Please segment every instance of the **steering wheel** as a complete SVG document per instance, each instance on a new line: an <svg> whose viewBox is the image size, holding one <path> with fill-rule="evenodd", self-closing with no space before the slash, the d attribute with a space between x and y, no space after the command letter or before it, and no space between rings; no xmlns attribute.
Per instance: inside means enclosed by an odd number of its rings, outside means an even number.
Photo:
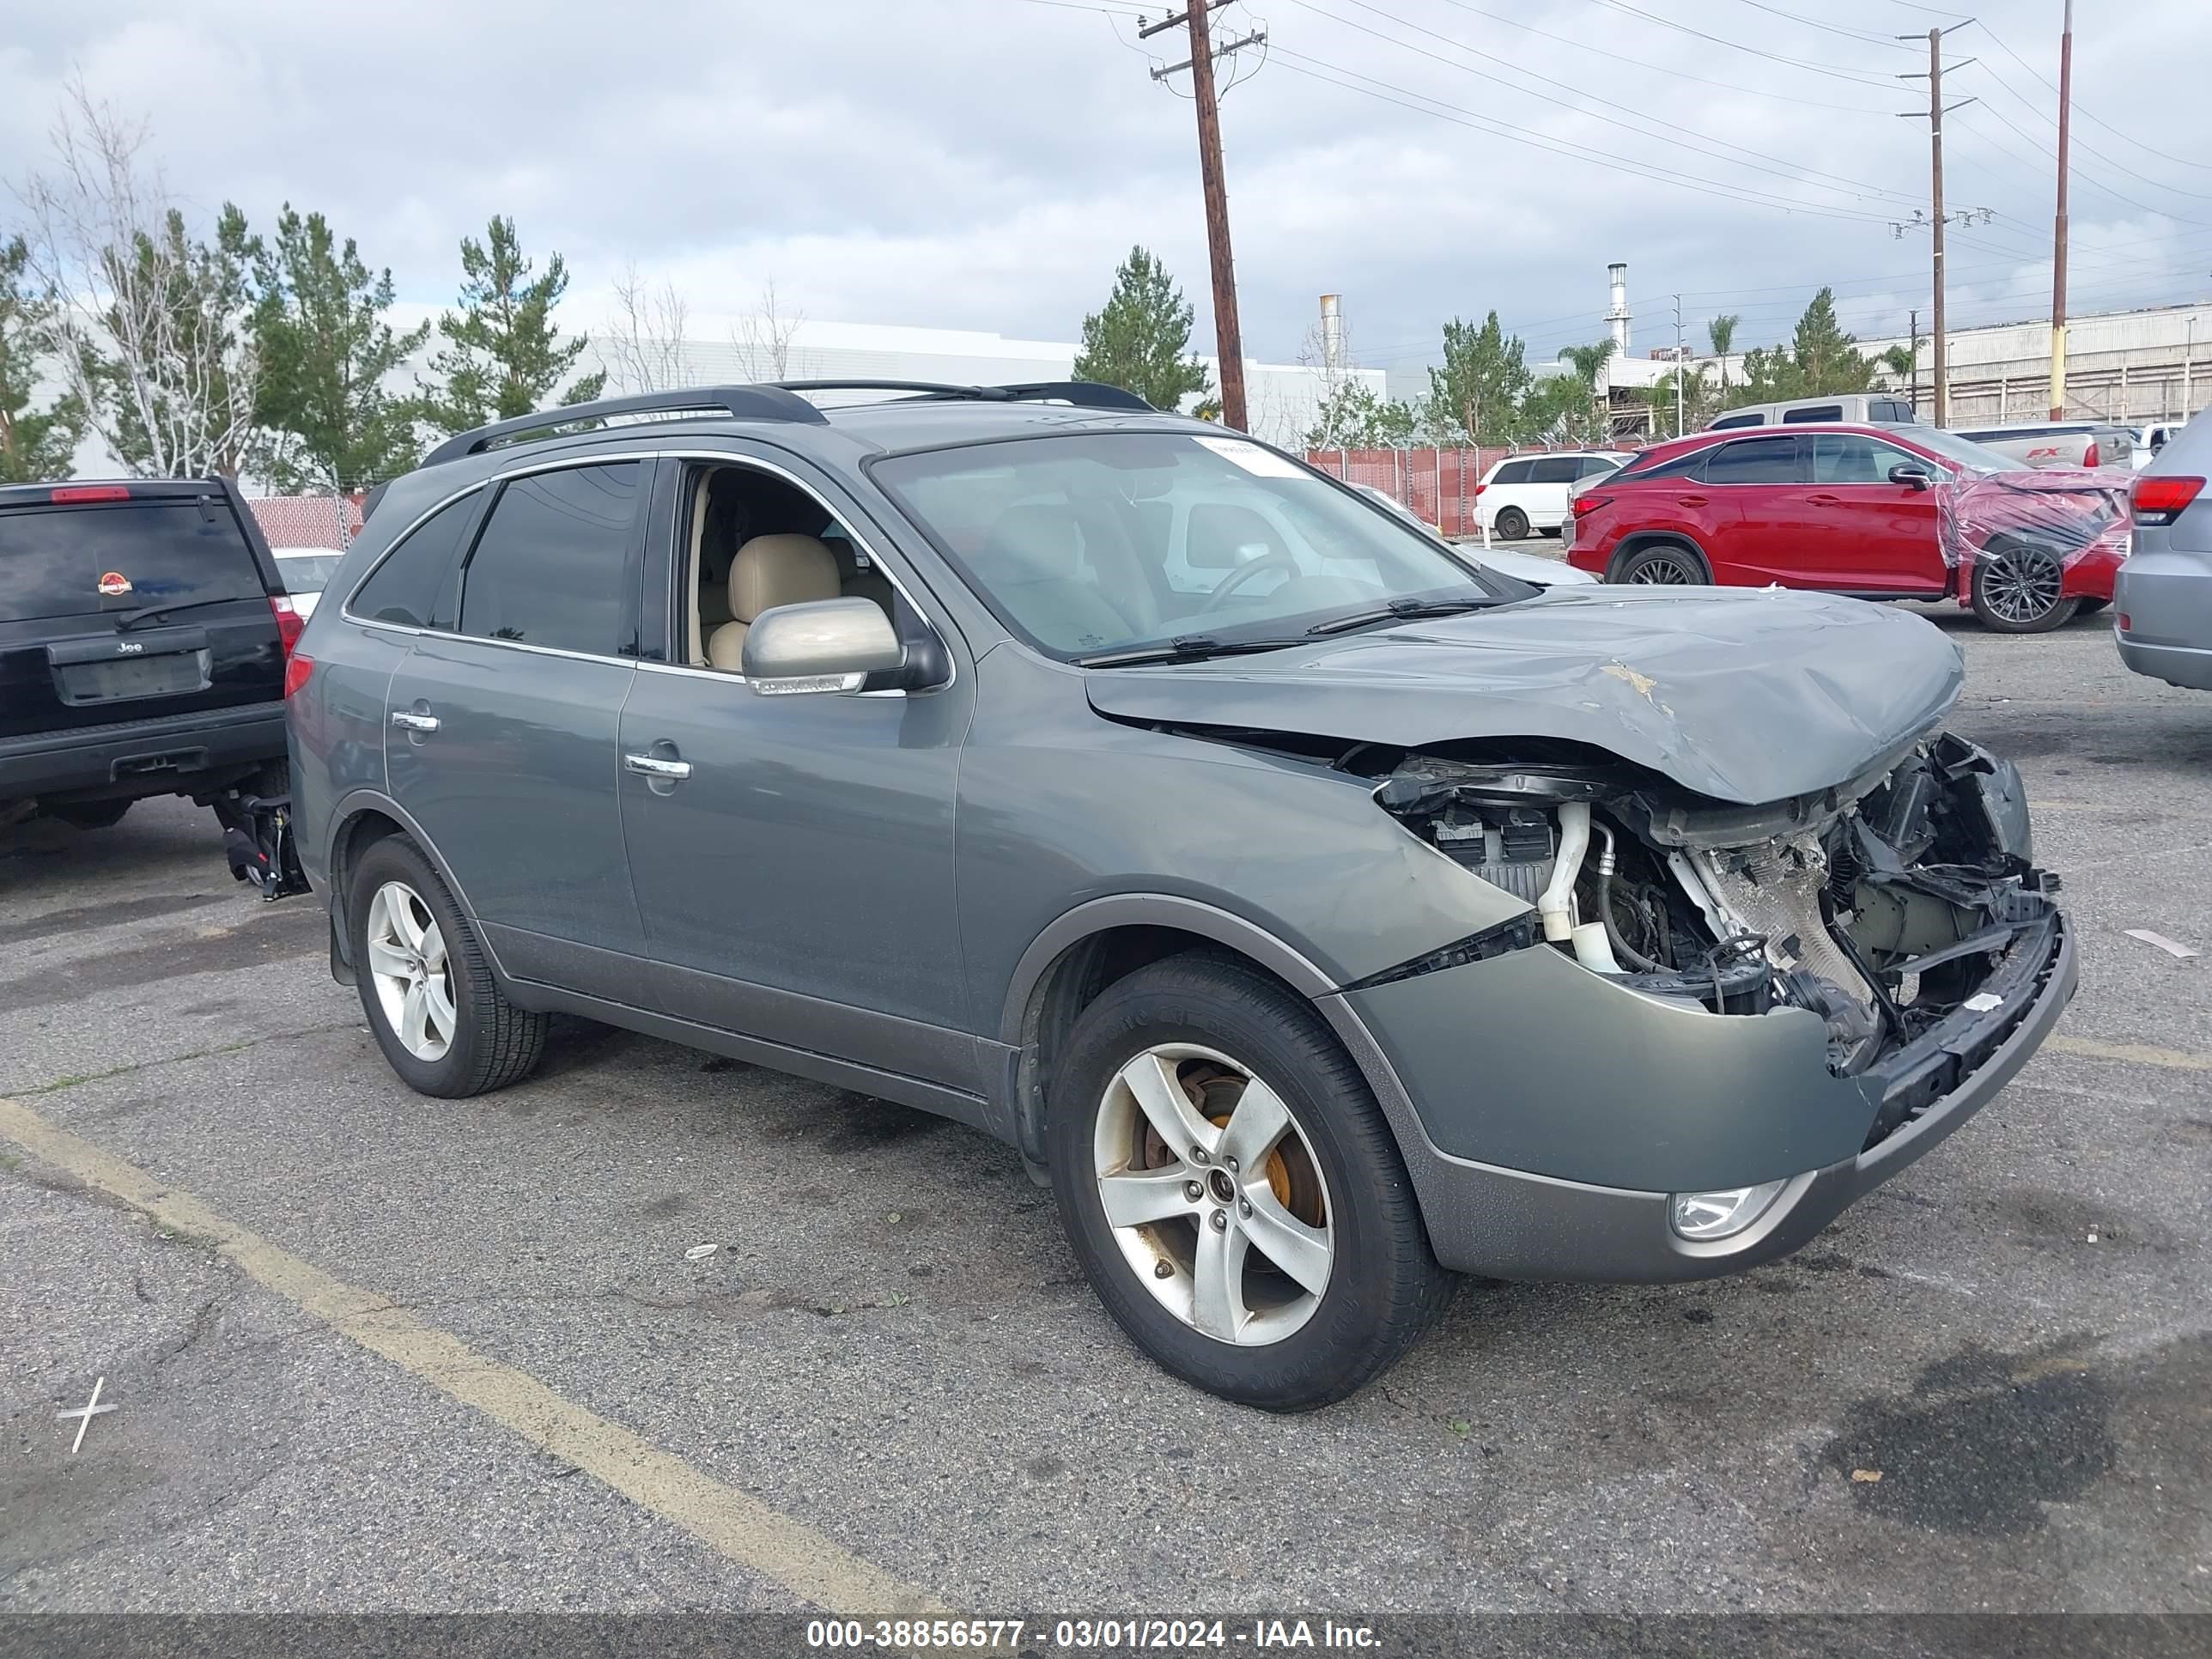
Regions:
<svg viewBox="0 0 2212 1659"><path fill-rule="evenodd" d="M1278 550L1237 566L1209 593L1198 608L1198 614L1203 614L1211 611L1254 576L1270 568L1288 568L1294 573L1298 569L1296 558L1287 551Z"/></svg>

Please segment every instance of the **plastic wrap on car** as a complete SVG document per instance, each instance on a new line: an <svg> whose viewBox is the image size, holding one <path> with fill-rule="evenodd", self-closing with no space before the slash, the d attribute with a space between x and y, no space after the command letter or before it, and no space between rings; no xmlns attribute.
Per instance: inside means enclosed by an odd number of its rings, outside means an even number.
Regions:
<svg viewBox="0 0 2212 1659"><path fill-rule="evenodd" d="M2100 469L2025 469L1960 478L1936 484L1939 547L1948 567L1984 567L1999 560L2053 560L2061 574L2093 554L2124 552L2130 534L2129 474Z"/></svg>

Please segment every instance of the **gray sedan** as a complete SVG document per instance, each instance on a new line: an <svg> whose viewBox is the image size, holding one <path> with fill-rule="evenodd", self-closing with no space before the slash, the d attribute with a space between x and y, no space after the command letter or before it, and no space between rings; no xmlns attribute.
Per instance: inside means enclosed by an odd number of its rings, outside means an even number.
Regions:
<svg viewBox="0 0 2212 1659"><path fill-rule="evenodd" d="M2114 595L2119 656L2132 671L2180 687L2212 690L2212 502L2202 495L2212 465L2212 422L2200 417L2174 434L2133 485L2135 549L2118 573Z"/></svg>

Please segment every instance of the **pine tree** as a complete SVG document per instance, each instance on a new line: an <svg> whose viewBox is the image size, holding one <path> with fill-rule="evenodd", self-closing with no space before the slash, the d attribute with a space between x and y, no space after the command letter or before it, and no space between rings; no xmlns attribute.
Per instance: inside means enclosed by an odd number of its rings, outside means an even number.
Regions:
<svg viewBox="0 0 2212 1659"><path fill-rule="evenodd" d="M1429 417L1439 436L1456 436L1472 441L1513 429L1520 404L1530 388L1531 376L1525 364L1525 346L1520 337L1506 337L1494 309L1479 327L1456 318L1443 325L1443 367L1430 369Z"/></svg>
<svg viewBox="0 0 2212 1659"><path fill-rule="evenodd" d="M43 365L54 362L58 345L52 330L52 307L28 271L29 249L21 236L0 247L0 483L34 483L68 477L86 424L84 405L74 394L66 392L40 410L33 405Z"/></svg>
<svg viewBox="0 0 2212 1659"><path fill-rule="evenodd" d="M319 212L301 216L287 203L277 223L275 246L252 243L254 298L251 325L260 360L255 417L261 430L256 457L262 471L282 489L325 487L361 489L405 471L417 459L409 401L387 390L387 378L428 339L428 324L401 335L382 319L396 297L388 270L371 276L350 238L340 245Z"/></svg>
<svg viewBox="0 0 2212 1659"><path fill-rule="evenodd" d="M1175 410L1194 395L1203 401L1212 391L1209 372L1188 351L1194 313L1162 264L1141 246L1134 246L1115 273L1113 289L1103 311L1085 316L1082 326L1082 349L1073 365L1075 378L1123 387L1162 410Z"/></svg>
<svg viewBox="0 0 2212 1659"><path fill-rule="evenodd" d="M1818 291L1796 325L1791 354L1805 396L1862 392L1871 388L1877 365L1856 349L1856 337L1842 331L1836 315L1832 289L1824 286Z"/></svg>
<svg viewBox="0 0 2212 1659"><path fill-rule="evenodd" d="M418 413L433 427L449 434L533 412L542 405L588 346L586 336L564 341L553 325L553 313L568 283L564 259L556 252L548 258L544 273L532 279L532 263L522 253L513 218L497 215L489 221L486 242L465 236L460 244L463 276L459 313L447 312L438 327L447 343L429 364L437 383L421 385ZM601 394L607 376L601 371L575 380L555 401L562 405L592 401Z"/></svg>

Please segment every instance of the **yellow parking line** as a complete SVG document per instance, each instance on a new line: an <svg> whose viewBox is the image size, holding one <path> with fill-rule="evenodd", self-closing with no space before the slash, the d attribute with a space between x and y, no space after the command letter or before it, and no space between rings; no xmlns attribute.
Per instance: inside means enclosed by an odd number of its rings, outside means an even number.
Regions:
<svg viewBox="0 0 2212 1659"><path fill-rule="evenodd" d="M929 1593L896 1577L754 1497L714 1479L633 1433L558 1395L531 1376L482 1354L373 1291L345 1283L222 1216L204 1202L60 1127L15 1101L0 1097L0 1138L175 1231L210 1243L251 1277L339 1333L532 1443L589 1473L632 1501L680 1527L729 1559L829 1611L855 1614L943 1616L949 1611Z"/></svg>
<svg viewBox="0 0 2212 1659"><path fill-rule="evenodd" d="M2044 1048L2054 1052L2188 1071L2212 1071L2212 1054L2132 1043L2116 1043L2063 1035L2049 1037Z"/></svg>

